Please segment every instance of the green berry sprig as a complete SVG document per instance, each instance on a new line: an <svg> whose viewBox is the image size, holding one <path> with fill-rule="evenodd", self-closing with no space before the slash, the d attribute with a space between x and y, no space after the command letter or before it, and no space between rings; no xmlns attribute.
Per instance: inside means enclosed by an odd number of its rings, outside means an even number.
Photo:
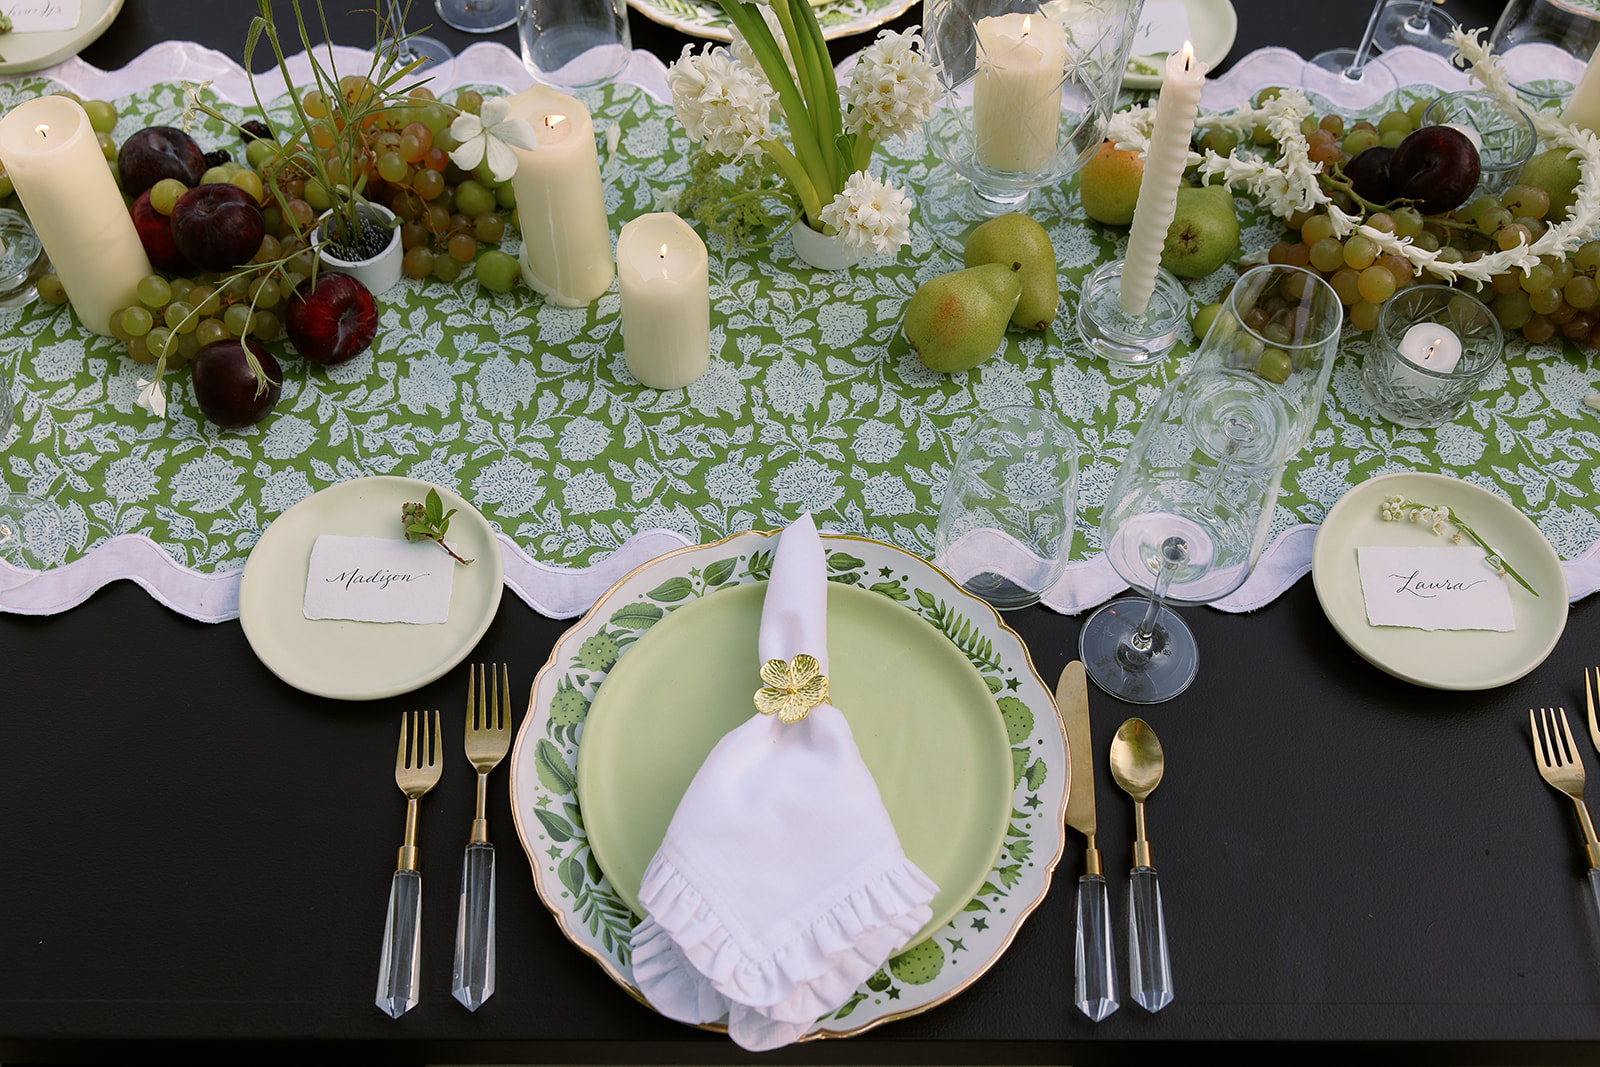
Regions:
<svg viewBox="0 0 1600 1067"><path fill-rule="evenodd" d="M402 519L406 541L433 540L453 558L463 565L470 565L473 560L463 558L451 549L444 541L452 516L459 510L452 508L449 512L444 511L441 499L436 490L429 489L424 503L407 502L402 505Z"/></svg>

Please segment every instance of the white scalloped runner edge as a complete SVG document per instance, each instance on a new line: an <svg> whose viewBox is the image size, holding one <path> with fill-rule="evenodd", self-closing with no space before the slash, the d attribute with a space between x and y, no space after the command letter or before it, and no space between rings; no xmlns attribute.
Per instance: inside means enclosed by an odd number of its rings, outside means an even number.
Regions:
<svg viewBox="0 0 1600 1067"><path fill-rule="evenodd" d="M207 574L181 565L146 535L118 535L72 563L41 572L19 568L0 559L0 611L31 615L55 614L77 606L113 580L132 580L167 608L198 621L224 622L238 617L239 568ZM676 531L650 530L636 534L603 561L581 569L552 566L532 559L504 533L498 535L505 564L505 584L534 610L552 618L578 617L620 577L655 557L694 542ZM119 71L103 71L75 57L24 77L44 76L87 98L116 98L164 81L209 81L215 94L238 105L254 102L244 68L223 53L185 41L156 44ZM1274 540L1243 587L1212 606L1231 613L1255 610L1277 598L1310 570L1316 525L1306 524L1289 529ZM1235 107L1264 85L1297 83L1305 61L1288 49L1266 48L1242 58L1225 76L1208 81L1202 103L1213 111ZM515 92L534 84L515 52L495 42L474 44L432 72L432 86L441 91L463 84L488 84ZM1074 614L1105 602L1126 588L1103 555L1070 565L1042 602L1059 613ZM1403 84L1430 84L1447 91L1465 87L1469 78L1438 57L1407 46L1384 55ZM668 102L664 63L648 52L636 51L619 80L640 87L659 101ZM1581 559L1563 563L1572 602L1600 591L1600 545L1598 541ZM334 45L333 60L342 71L365 69L366 51ZM284 92L281 75L275 70L257 77L258 89L268 100ZM309 61L301 54L289 58L290 71L297 81L309 75ZM1576 81L1583 65L1573 60L1575 70L1553 69L1540 74ZM854 63L853 55L839 66L842 74Z"/></svg>

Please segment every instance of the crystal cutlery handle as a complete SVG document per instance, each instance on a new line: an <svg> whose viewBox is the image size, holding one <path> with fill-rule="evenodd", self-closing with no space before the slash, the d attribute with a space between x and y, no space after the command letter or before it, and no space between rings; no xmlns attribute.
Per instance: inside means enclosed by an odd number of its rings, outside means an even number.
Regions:
<svg viewBox="0 0 1600 1067"><path fill-rule="evenodd" d="M1101 1021L1118 1008L1116 977L1112 956L1111 931L1107 882L1102 874L1080 876L1076 904L1076 936L1074 993L1076 1006L1094 1022Z"/></svg>
<svg viewBox="0 0 1600 1067"><path fill-rule="evenodd" d="M1173 1000L1172 983L1161 896L1156 871L1151 867L1135 867L1130 871L1129 946L1129 971L1132 997L1137 1004L1152 1012L1162 1009Z"/></svg>
<svg viewBox="0 0 1600 1067"><path fill-rule="evenodd" d="M1597 919L1600 919L1600 867L1589 868L1588 875L1588 880L1592 898L1596 909Z"/></svg>
<svg viewBox="0 0 1600 1067"><path fill-rule="evenodd" d="M376 995L376 1005L393 1018L398 1018L418 1003L421 911L421 873L413 868L394 871L389 898Z"/></svg>
<svg viewBox="0 0 1600 1067"><path fill-rule="evenodd" d="M452 995L469 1010L475 1011L494 993L496 964L495 848L488 842L474 842L467 845L463 863L453 970Z"/></svg>

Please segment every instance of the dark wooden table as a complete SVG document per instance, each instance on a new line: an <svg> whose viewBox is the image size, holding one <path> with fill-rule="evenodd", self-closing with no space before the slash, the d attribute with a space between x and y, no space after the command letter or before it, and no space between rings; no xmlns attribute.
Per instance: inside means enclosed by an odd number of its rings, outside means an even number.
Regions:
<svg viewBox="0 0 1600 1067"><path fill-rule="evenodd" d="M282 1060L310 1055L356 1061L731 1063L751 1059L725 1038L666 1021L632 1000L563 937L537 897L513 831L502 768L489 811L500 854L500 987L481 1012L469 1014L448 995L457 881L472 786L464 767L453 767L424 805L420 843L428 873L422 1005L396 1022L371 1004L383 910L402 810L389 756L401 706L461 707L460 679L451 676L401 701L349 704L309 697L279 682L253 656L237 624L202 625L172 614L131 583L116 583L63 616L0 619L0 1060ZM1161 735L1170 763L1152 812L1172 948L1176 1002L1155 1017L1129 1005L1096 1026L1070 1006L1072 901L1080 860L1075 838L1052 892L990 972L949 1004L846 1041L811 1042L762 1057L774 1063L1138 1063L1216 1053L1234 1060L1437 1063L1600 1063L1600 922L1588 901L1572 807L1540 781L1531 762L1526 713L1530 705L1582 706L1580 668L1600 662L1600 605L1579 603L1556 653L1527 679L1496 691L1454 695L1411 687L1370 667L1337 638L1306 579L1270 607L1246 617L1186 608L1204 657L1197 684L1179 699L1143 712ZM97 65L119 67L156 40L186 37L238 54L250 4L131 0L108 35L84 54ZM1359 36L1366 6L1236 0L1241 18L1234 55L1271 42L1309 53ZM525 691L566 623L542 618L508 595L475 658L512 663L514 688ZM1010 615L1049 682L1075 653L1079 620L1034 609ZM1119 891L1132 821L1099 760L1102 844ZM1092 693L1096 752L1134 707ZM634 43L671 58L686 40L634 15ZM359 45L370 22L339 17L334 38ZM1492 23L1494 10L1451 3L1472 24ZM458 51L468 36L438 31Z"/></svg>

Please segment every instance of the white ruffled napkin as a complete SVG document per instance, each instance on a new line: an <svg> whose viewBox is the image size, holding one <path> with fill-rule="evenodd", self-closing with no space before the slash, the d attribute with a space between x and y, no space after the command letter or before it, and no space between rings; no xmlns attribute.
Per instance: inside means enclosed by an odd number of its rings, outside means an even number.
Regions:
<svg viewBox="0 0 1600 1067"><path fill-rule="evenodd" d="M776 1048L801 1038L818 1018L836 1009L928 921L937 887L904 854L873 779L839 710L824 701L795 723L759 712L720 739L690 784L644 877L639 897L648 915L633 931L632 977L660 1013L691 1024L727 1021L732 1039L751 1052ZM761 663L809 653L827 674L825 559L816 527L806 514L781 534L764 607L758 644ZM751 670L752 695L760 684Z"/></svg>

